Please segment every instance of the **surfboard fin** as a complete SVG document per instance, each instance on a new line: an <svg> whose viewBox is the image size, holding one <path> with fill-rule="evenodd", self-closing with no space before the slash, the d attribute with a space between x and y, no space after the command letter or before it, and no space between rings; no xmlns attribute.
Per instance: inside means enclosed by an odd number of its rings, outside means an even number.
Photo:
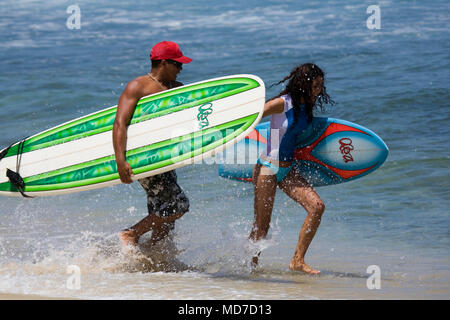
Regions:
<svg viewBox="0 0 450 320"><path fill-rule="evenodd" d="M6 174L9 179L11 184L17 188L23 197L28 198L34 198L31 196L29 196L24 193L25 183L22 177L18 173L13 171L9 169L7 169L7 173Z"/></svg>

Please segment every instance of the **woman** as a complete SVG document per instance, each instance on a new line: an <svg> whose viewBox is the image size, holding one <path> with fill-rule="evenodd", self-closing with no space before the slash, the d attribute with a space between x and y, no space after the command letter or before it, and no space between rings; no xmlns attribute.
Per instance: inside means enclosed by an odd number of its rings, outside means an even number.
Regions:
<svg viewBox="0 0 450 320"><path fill-rule="evenodd" d="M313 117L313 111L318 104L321 108L323 103L334 103L327 94L324 84L324 73L319 67L310 63L295 67L289 75L277 84L290 80L285 89L277 96L266 102L263 116L271 116L269 138L266 152L260 156L253 172L254 194L254 221L252 230L250 234L250 240L257 241L265 237L268 233L277 186L296 202L304 207L307 212L307 216L301 229L295 253L290 263L290 269L312 274L317 274L321 272L313 269L304 262L305 254L319 226L325 207L323 202L319 196L303 177L293 164L294 153L297 142L297 138L308 126L311 122ZM255 266L258 262L259 252L252 261Z"/></svg>

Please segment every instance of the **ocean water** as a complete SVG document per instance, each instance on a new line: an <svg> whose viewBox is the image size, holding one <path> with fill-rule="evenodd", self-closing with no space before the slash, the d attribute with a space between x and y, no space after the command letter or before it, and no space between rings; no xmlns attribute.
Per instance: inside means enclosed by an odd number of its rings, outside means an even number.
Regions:
<svg viewBox="0 0 450 320"><path fill-rule="evenodd" d="M165 40L177 41L185 54L195 60L184 67L178 79L185 84L219 76L242 73L257 74L266 84L268 97L276 95L283 87L270 85L284 78L297 63L314 62L326 72L326 88L337 104L320 114L356 122L376 132L389 145L390 155L383 166L364 178L343 184L316 189L327 206L321 224L305 260L323 272L320 276L308 276L288 269L306 212L280 191L277 195L269 238L258 245L262 250L259 267L253 271L248 263L255 246L249 243L248 237L253 219L253 191L251 185L218 178L216 165L194 165L177 170L180 184L190 198L191 208L177 223L173 236L154 248L148 245L149 234L142 238L138 253L126 254L121 249L118 232L134 224L147 215L145 194L137 183L63 196L31 199L0 197L0 294L40 295L46 297L94 299L450 299L450 125L449 88L450 42L448 1L255 1L135 1L77 1L81 16L79 29L68 29L66 22L71 14L66 11L73 1L16 1L2 1L0 17L0 147L61 123L115 104L128 81L149 71L148 53L155 43ZM369 29L367 8L374 3L380 7L381 29ZM380 276L379 288L370 287L373 275L370 266L376 266Z"/></svg>

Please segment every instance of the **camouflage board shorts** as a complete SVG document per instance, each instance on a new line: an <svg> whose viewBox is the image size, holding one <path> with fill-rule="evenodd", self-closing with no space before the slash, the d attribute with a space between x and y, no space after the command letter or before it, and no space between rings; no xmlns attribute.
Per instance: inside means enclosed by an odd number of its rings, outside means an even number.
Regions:
<svg viewBox="0 0 450 320"><path fill-rule="evenodd" d="M180 187L177 182L177 176L175 170L140 179L139 182L145 190L147 194L147 205L149 214L153 213L160 217L168 217L175 214L188 212L189 208L189 200Z"/></svg>

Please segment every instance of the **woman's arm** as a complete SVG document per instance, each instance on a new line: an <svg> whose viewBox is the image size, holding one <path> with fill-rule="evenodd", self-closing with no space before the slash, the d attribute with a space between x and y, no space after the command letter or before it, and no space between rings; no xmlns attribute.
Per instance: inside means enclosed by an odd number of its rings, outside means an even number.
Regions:
<svg viewBox="0 0 450 320"><path fill-rule="evenodd" d="M284 99L280 97L273 99L266 102L264 108L263 117L265 117L274 114L282 113L284 110Z"/></svg>

